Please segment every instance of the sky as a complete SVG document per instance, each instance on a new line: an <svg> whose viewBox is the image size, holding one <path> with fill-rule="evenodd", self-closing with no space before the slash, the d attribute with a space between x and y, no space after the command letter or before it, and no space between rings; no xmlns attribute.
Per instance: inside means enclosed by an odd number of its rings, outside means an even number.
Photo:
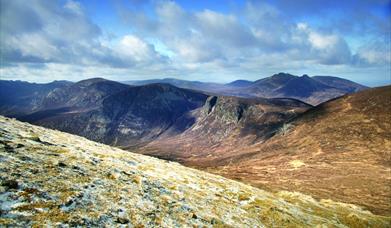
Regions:
<svg viewBox="0 0 391 228"><path fill-rule="evenodd" d="M0 80L22 80L36 82L47 82L55 80L65 80L76 81L88 78L99 77L121 81L160 78L172 78L225 83L238 79L255 80L273 75L279 72L285 72L297 75L331 75L346 78L370 86L391 84L391 0L294 0L239 0L213 1L117 0L100 1L88 0L28 0L0 0Z"/></svg>

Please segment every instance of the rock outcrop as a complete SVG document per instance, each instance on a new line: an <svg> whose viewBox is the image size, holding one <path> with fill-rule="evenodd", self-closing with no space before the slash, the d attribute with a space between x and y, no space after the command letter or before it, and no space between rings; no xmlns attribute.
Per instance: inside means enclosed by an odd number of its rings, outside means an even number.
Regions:
<svg viewBox="0 0 391 228"><path fill-rule="evenodd" d="M298 115L310 109L312 106L297 100L291 99L264 99L260 98L248 99L234 97L218 96L210 96L205 103L204 106L194 110L185 117L194 119L194 123L181 134L163 134L157 139L142 148L138 148L138 152L158 157L169 160L174 160L190 166L205 166L226 165L235 157L245 156L245 153L231 153L239 147L256 143L262 142L273 136L280 129L282 125Z"/></svg>

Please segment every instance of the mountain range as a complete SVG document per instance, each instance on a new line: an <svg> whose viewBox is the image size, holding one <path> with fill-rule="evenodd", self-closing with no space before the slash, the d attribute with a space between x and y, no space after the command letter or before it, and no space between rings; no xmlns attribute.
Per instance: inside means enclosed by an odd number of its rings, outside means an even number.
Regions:
<svg viewBox="0 0 391 228"><path fill-rule="evenodd" d="M167 83L181 88L197 90L203 91L209 94L213 94L231 96L236 96L248 98L253 97L274 98L278 97L289 98L294 98L310 104L315 105L347 93L351 93L366 89L367 87L345 79L331 76L315 76L311 77L304 75L300 77L286 73L279 73L256 81L238 80L225 84L198 82L200 81L188 81L170 78L138 81L125 81L124 83L132 85L144 85L154 83Z"/></svg>
<svg viewBox="0 0 391 228"><path fill-rule="evenodd" d="M63 81L44 84L36 84L17 81L0 81L0 90L4 96L0 103L0 114L46 127L79 135L95 141L173 161L221 175L273 191L293 189L320 198L329 198L362 206L378 214L390 215L390 191L383 183L390 183L387 174L389 167L388 154L391 125L386 119L389 109L390 87L372 89L341 78L321 76L309 77L305 75L300 77L284 73L280 73L254 82L241 80L225 84L181 81L169 79L139 82L134 82L130 85L98 78L89 79L74 83Z"/></svg>

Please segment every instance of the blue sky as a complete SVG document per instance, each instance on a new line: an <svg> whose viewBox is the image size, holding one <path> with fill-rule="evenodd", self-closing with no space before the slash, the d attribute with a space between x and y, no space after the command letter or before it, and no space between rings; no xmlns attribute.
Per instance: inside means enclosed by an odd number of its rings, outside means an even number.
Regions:
<svg viewBox="0 0 391 228"><path fill-rule="evenodd" d="M44 82L62 79L75 81L93 77L103 77L115 80L128 80L172 77L181 79L220 82L227 82L238 79L256 80L280 72L286 72L298 75L332 75L346 78L371 86L391 84L390 22L391 1L385 0L338 1L288 0L240 1L226 0L211 1L117 0L108 1L72 0L60 0L56 1L32 0L27 4L22 0L1 0L0 39L0 79L6 79Z"/></svg>

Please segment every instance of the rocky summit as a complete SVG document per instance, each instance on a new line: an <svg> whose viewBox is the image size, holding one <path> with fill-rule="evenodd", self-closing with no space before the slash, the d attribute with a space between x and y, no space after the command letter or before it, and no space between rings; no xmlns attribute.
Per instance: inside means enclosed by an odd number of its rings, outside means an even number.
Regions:
<svg viewBox="0 0 391 228"><path fill-rule="evenodd" d="M329 200L315 200L309 196L293 192L283 192L271 193L225 178L182 166L179 164L137 154L87 140L81 137L24 123L0 116L0 226L59 226L63 227L78 226L93 226L168 227L295 227L389 227L391 219L387 217L377 216L354 205L340 203Z"/></svg>

